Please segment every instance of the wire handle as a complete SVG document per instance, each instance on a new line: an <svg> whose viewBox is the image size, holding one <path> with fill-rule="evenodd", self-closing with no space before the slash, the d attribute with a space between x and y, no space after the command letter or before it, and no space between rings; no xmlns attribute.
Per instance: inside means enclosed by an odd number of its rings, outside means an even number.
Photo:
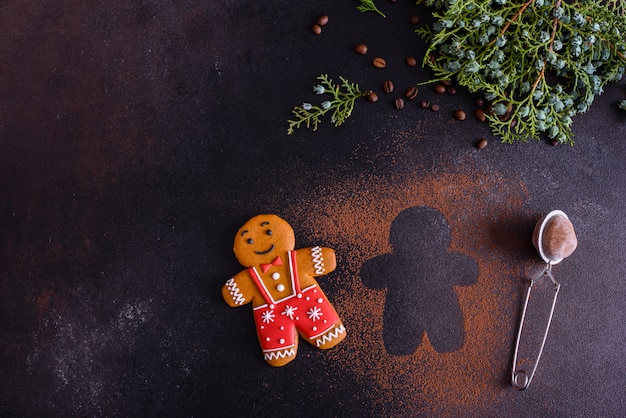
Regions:
<svg viewBox="0 0 626 418"><path fill-rule="evenodd" d="M537 369L538 364L543 351L552 319L557 298L559 291L561 285L555 281L551 271L552 264L548 263L542 272L538 276L531 280L527 292L523 308L518 331L515 348L512 366L512 372L511 383L516 389L521 390L527 389L532 380ZM534 283L544 278L548 277L554 285L555 292L548 320L541 344L540 348L531 373L528 375L526 371L521 369L517 370L517 360L520 342L527 309L530 296Z"/></svg>

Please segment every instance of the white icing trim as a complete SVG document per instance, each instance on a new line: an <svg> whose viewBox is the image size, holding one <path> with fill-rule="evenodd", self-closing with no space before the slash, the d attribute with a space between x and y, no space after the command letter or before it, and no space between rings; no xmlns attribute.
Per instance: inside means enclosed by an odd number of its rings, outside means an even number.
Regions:
<svg viewBox="0 0 626 418"><path fill-rule="evenodd" d="M337 338L339 335L345 333L345 328L342 323L341 326L337 328L334 332L330 332L320 338L316 341L316 346L318 347Z"/></svg>
<svg viewBox="0 0 626 418"><path fill-rule="evenodd" d="M252 267L252 269L254 272L260 283L265 291L265 292L268 297L272 302L272 303L276 303L264 282L257 269L255 268L257 267Z"/></svg>
<svg viewBox="0 0 626 418"><path fill-rule="evenodd" d="M292 288L293 293L290 296L290 297L295 295L297 293L296 290L295 274L297 274L297 266L295 258L295 251L291 250L293 251L288 251L288 257L290 276Z"/></svg>
<svg viewBox="0 0 626 418"><path fill-rule="evenodd" d="M322 248L318 246L311 248L311 253L313 265L315 273L319 275L323 275L325 271L322 254Z"/></svg>
<svg viewBox="0 0 626 418"><path fill-rule="evenodd" d="M238 287L233 277L226 282L226 285L233 300L235 304L240 305L242 305L245 301L245 299L244 295L240 293L240 289Z"/></svg>
<svg viewBox="0 0 626 418"><path fill-rule="evenodd" d="M274 360L283 359L287 357L295 356L296 354L295 350L292 348L289 349L284 351L280 351L266 352L264 354L264 358L266 361L270 360Z"/></svg>

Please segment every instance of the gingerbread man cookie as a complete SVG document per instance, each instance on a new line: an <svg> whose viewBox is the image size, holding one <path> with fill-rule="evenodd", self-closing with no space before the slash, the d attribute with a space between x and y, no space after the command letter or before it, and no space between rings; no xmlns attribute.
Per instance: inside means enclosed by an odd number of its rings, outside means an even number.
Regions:
<svg viewBox="0 0 626 418"><path fill-rule="evenodd" d="M222 289L223 298L232 308L251 302L258 336L265 360L268 364L277 367L287 364L296 357L298 345L298 333L311 344L321 349L327 349L335 346L346 337L346 329L335 310L319 287L315 277L331 273L336 267L335 253L332 249L323 247L304 248L295 250L295 237L293 229L284 219L272 214L262 214L249 219L239 230L235 238L233 250L238 261L246 268L227 281Z"/></svg>

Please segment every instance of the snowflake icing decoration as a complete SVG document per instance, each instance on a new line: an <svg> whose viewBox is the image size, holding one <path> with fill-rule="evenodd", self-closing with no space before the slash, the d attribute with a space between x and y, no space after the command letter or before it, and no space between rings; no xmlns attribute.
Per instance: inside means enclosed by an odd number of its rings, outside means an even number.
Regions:
<svg viewBox="0 0 626 418"><path fill-rule="evenodd" d="M320 320L322 315L321 308L317 307L311 307L307 312L308 317L313 321Z"/></svg>
<svg viewBox="0 0 626 418"><path fill-rule="evenodd" d="M288 316L289 318L293 320L293 317L297 308L297 307L286 305L285 309L282 313L282 315Z"/></svg>
<svg viewBox="0 0 626 418"><path fill-rule="evenodd" d="M274 322L274 318L275 316L272 310L267 311L263 312L262 316L262 320L265 324L266 323Z"/></svg>

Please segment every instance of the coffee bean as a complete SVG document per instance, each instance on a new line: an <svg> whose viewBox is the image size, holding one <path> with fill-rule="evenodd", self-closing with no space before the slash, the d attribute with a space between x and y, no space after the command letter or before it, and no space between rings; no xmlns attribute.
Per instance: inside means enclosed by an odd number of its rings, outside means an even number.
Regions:
<svg viewBox="0 0 626 418"><path fill-rule="evenodd" d="M419 23L420 21L420 19L418 15L413 15L410 19L410 23L414 25Z"/></svg>
<svg viewBox="0 0 626 418"><path fill-rule="evenodd" d="M375 57L372 62L373 66L377 68L381 69L386 67L386 62L383 58L377 57Z"/></svg>
<svg viewBox="0 0 626 418"><path fill-rule="evenodd" d="M420 102L420 107L423 108L428 108L429 106L429 102L425 100L424 100Z"/></svg>
<svg viewBox="0 0 626 418"><path fill-rule="evenodd" d="M484 149L488 144L488 143L487 139L483 138L476 142L476 147L479 149Z"/></svg>
<svg viewBox="0 0 626 418"><path fill-rule="evenodd" d="M448 79L444 79L446 80L442 80L441 83L442 84L446 86L450 86L452 84L452 80Z"/></svg>
<svg viewBox="0 0 626 418"><path fill-rule="evenodd" d="M477 98L474 102L475 106L478 107L482 107L484 103L484 102L483 98Z"/></svg>
<svg viewBox="0 0 626 418"><path fill-rule="evenodd" d="M435 84L434 90L436 93L441 94L445 93L446 89L446 86L442 84L437 84L436 86Z"/></svg>
<svg viewBox="0 0 626 418"><path fill-rule="evenodd" d="M411 100L415 99L418 94L419 90L416 86L415 86L408 88L405 93L405 97L407 100Z"/></svg>
<svg viewBox="0 0 626 418"><path fill-rule="evenodd" d="M417 65L417 62L416 58L412 57L407 57L405 60L405 62L408 66L413 67Z"/></svg>
<svg viewBox="0 0 626 418"><path fill-rule="evenodd" d="M450 86L450 87L447 88L447 90L448 94L449 94L453 95L457 93L457 91L455 87Z"/></svg>
<svg viewBox="0 0 626 418"><path fill-rule="evenodd" d="M430 105L432 106L430 107L432 111L438 112L440 110L440 106L436 104L432 104L434 105Z"/></svg>
<svg viewBox="0 0 626 418"><path fill-rule="evenodd" d="M394 101L394 105L395 109L399 110L403 109L404 105L404 100L401 98L396 98Z"/></svg>
<svg viewBox="0 0 626 418"><path fill-rule="evenodd" d="M321 34L322 30L321 26L317 25L319 24L314 24L312 27L312 31L317 35Z"/></svg>
<svg viewBox="0 0 626 418"><path fill-rule="evenodd" d="M474 113L475 117L478 121L483 122L487 119L486 118L484 111L481 109L476 109Z"/></svg>
<svg viewBox="0 0 626 418"><path fill-rule="evenodd" d="M462 121L466 119L466 112L462 110L456 110L454 113L454 118L457 120Z"/></svg>
<svg viewBox="0 0 626 418"><path fill-rule="evenodd" d="M385 80L383 83L383 91L386 93L390 93L393 91L394 87L394 86L391 80Z"/></svg>
<svg viewBox="0 0 626 418"><path fill-rule="evenodd" d="M374 92L370 92L367 96L368 101L372 103L374 103L378 101L378 95Z"/></svg>
<svg viewBox="0 0 626 418"><path fill-rule="evenodd" d="M363 55L367 54L368 48L365 44L361 43L360 43L355 46L355 50L358 54Z"/></svg>
<svg viewBox="0 0 626 418"><path fill-rule="evenodd" d="M327 24L329 20L329 17L326 15L322 15L317 19L317 23L319 26L323 26Z"/></svg>

